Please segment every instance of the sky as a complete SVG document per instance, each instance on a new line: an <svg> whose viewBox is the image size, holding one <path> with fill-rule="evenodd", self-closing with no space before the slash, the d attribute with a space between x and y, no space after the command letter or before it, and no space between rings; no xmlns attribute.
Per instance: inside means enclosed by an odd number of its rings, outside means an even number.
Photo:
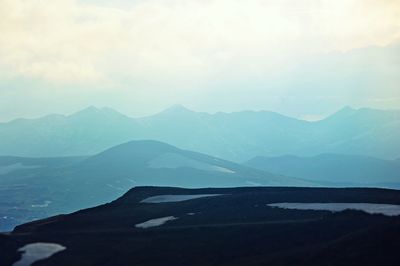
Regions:
<svg viewBox="0 0 400 266"><path fill-rule="evenodd" d="M51 113L69 114L90 105L111 107L133 117L149 115L175 104L182 104L190 109L206 112L252 110L269 110L300 118L317 119L332 113L344 106L400 109L400 0L129 0L51 0L0 0L0 121L7 121L19 117L36 117Z"/></svg>

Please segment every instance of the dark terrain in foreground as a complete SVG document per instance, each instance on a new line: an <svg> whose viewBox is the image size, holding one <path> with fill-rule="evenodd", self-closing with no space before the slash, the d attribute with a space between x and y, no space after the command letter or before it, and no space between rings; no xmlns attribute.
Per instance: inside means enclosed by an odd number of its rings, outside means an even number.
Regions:
<svg viewBox="0 0 400 266"><path fill-rule="evenodd" d="M35 263L34 265L181 265L400 265L400 218L349 210L336 213L327 211L291 210L268 207L269 203L289 202L322 203L336 202L400 204L400 191L395 190L351 188L347 189L263 187L253 188L188 189L161 187L136 187L120 198L108 204L66 215L57 216L19 226L11 234L0 234L0 265L11 265L22 256L17 250L26 244L40 242L55 243L65 246L66 250L58 253L49 258ZM201 198L178 202L162 203L140 203L143 199L158 195L191 195L193 194L224 194L219 196ZM143 229L134 226L149 220L172 215L177 218L160 226Z"/></svg>

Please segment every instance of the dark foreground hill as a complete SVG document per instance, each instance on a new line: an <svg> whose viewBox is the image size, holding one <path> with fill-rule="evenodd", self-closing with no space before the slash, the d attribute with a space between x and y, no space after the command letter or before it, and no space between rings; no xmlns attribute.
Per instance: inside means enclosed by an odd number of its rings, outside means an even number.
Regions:
<svg viewBox="0 0 400 266"><path fill-rule="evenodd" d="M25 222L50 216L60 213L70 212L106 203L118 198L134 186L175 186L191 188L200 187L274 186L311 186L316 184L303 180L276 175L206 155L180 149L167 144L155 141L133 141L113 147L92 157L39 158L0 157L0 232L12 230L14 226Z"/></svg>
<svg viewBox="0 0 400 266"><path fill-rule="evenodd" d="M44 265L113 265L307 265L387 265L399 265L400 257L400 218L396 216L373 215L359 211L349 210L333 213L328 211L292 210L272 207L267 204L284 202L311 203L361 203L400 204L400 191L375 189L281 188L259 188L184 189L161 187L138 187L131 190L122 197L108 204L67 215L58 216L19 226L9 235L0 235L0 265L8 266L21 259L22 252L18 253L18 249L28 244L39 245L60 245L59 252L49 258L36 262L35 266ZM196 195L205 197L193 199Z"/></svg>

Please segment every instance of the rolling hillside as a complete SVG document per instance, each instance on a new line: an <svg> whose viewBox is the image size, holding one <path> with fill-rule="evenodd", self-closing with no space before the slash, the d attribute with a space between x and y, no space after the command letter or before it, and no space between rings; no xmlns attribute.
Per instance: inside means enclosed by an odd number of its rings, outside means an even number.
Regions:
<svg viewBox="0 0 400 266"><path fill-rule="evenodd" d="M14 226L23 222L60 213L69 212L105 203L115 199L133 187L144 185L154 185L188 187L227 187L250 186L312 186L318 184L304 180L277 175L198 153L179 149L173 146L155 141L132 141L114 147L91 157L49 158L14 158L6 157L0 158L0 192L0 231L9 230Z"/></svg>
<svg viewBox="0 0 400 266"><path fill-rule="evenodd" d="M390 216L379 214L368 214L363 211L347 210L336 212L324 210L298 210L278 208L269 205L279 202L303 202L340 203L344 204L349 202L370 203L380 206L391 203L400 212L400 192L395 190L367 189L291 188L228 188L190 189L158 187L138 187L131 190L118 199L108 204L66 215L53 217L18 226L11 234L5 235L0 234L0 249L4 252L0 259L0 264L7 266L15 262L45 254L49 251L52 256L37 263L39 265L108 265L112 266L127 265L275 265L324 266L333 265L352 266L356 265L371 266L378 265L397 266L399 259L400 216ZM17 251L22 249L33 257L28 257L22 252Z"/></svg>

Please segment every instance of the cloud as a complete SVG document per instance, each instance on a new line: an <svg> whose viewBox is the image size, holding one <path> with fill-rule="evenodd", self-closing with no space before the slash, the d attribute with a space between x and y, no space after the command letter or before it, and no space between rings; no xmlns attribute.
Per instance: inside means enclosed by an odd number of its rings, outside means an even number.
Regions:
<svg viewBox="0 0 400 266"><path fill-rule="evenodd" d="M400 35L399 12L400 7L395 1L349 0L328 1L314 0L309 1L213 0L204 1L162 0L137 1L132 6L121 8L103 5L100 1L81 2L74 0L62 0L46 1L0 0L0 25L0 56L2 69L12 75L38 78L55 82L101 82L118 74L140 80L152 80L156 74L161 83L204 78L217 73L233 64L249 64L264 71L303 55L339 50L343 51L373 45L387 45L399 39Z"/></svg>
<svg viewBox="0 0 400 266"><path fill-rule="evenodd" d="M136 103L141 108L149 108L153 111L174 102L194 102L202 98L205 103L198 105L208 108L213 96L230 95L229 99L244 99L250 104L266 96L253 98L246 93L251 92L270 96L266 101L281 105L281 100L269 100L288 98L292 94L300 94L308 82L302 82L307 78L313 78L312 74L303 75L302 68L312 71L312 60L334 53L346 53L373 46L387 47L400 41L400 3L396 0L298 0L138 0L134 1L122 0L115 1L95 0L0 0L0 97L4 97L4 91L31 83L36 85L26 89L26 97L39 98L57 91L55 104L75 106L79 103L114 101L113 105L132 106L127 100L140 99L148 103ZM323 69L340 71L341 64L329 61L334 67L318 64L318 75L327 76ZM393 86L384 69L374 69L375 73L393 90ZM329 85L325 94L335 94L336 87ZM319 87L324 82L322 77L310 83ZM339 73L337 83L346 82ZM351 76L354 72L346 70L346 75ZM383 97L398 97L392 93ZM295 86L299 80L303 83L300 87ZM346 64L351 68L360 64ZM229 105L237 107L239 102ZM345 87L353 85L349 81ZM392 61L391 65L400 65ZM73 100L66 97L72 95Z"/></svg>

